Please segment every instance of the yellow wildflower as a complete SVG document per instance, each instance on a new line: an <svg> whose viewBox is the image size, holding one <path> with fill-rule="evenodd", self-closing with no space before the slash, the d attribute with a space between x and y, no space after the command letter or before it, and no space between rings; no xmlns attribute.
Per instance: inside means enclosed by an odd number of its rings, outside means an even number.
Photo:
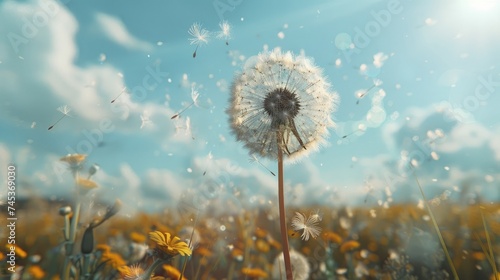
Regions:
<svg viewBox="0 0 500 280"><path fill-rule="evenodd" d="M268 274L263 270L259 268L243 268L242 270L242 274L246 275L247 277L254 278L260 278L258 277L267 278L268 276Z"/></svg>
<svg viewBox="0 0 500 280"><path fill-rule="evenodd" d="M45 277L45 273L41 267L37 265L33 265L29 267L28 270L29 275L33 277L33 279L42 279Z"/></svg>
<svg viewBox="0 0 500 280"><path fill-rule="evenodd" d="M77 181L77 185L83 189L89 190L95 188L99 187L98 186L94 181L88 179L80 178Z"/></svg>
<svg viewBox="0 0 500 280"><path fill-rule="evenodd" d="M183 256L190 256L192 253L191 249L188 246L186 242L180 241L180 238L175 236L172 239L170 233L163 233L159 231L149 232L150 239L156 243L156 248L162 252L168 255L173 256L180 254Z"/></svg>
<svg viewBox="0 0 500 280"><path fill-rule="evenodd" d="M343 253L349 252L354 250L360 247L360 243L354 240L350 240L343 243L340 248L340 251Z"/></svg>
<svg viewBox="0 0 500 280"><path fill-rule="evenodd" d="M179 270L175 267L167 264L165 265L162 266L162 267L165 271L168 277L178 280L179 279L181 274ZM183 275L182 280L187 280L187 277L186 279Z"/></svg>
<svg viewBox="0 0 500 280"><path fill-rule="evenodd" d="M133 242L142 244L143 243L146 241L146 236L140 233L136 232L131 232L129 236L130 238Z"/></svg>
<svg viewBox="0 0 500 280"><path fill-rule="evenodd" d="M69 154L61 158L59 160L67 163L71 166L76 166L83 162L86 159L87 155L83 154Z"/></svg>

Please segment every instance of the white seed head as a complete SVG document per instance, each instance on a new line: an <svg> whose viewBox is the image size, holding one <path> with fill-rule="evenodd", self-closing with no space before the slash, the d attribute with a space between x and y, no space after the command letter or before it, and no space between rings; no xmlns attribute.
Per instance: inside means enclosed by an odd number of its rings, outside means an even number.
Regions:
<svg viewBox="0 0 500 280"><path fill-rule="evenodd" d="M232 86L232 94L230 100L230 107L226 110L230 117L231 127L238 140L244 142L250 153L273 159L277 158L279 147L287 155L286 159L295 160L316 149L325 142L325 138L328 134L328 128L336 126L331 118L331 114L335 109L339 101L338 95L330 90L330 86L323 76L321 70L308 58L302 55L295 56L288 52L283 53L278 48L270 52L264 52L255 57L249 58L245 64L243 72L237 75Z"/></svg>

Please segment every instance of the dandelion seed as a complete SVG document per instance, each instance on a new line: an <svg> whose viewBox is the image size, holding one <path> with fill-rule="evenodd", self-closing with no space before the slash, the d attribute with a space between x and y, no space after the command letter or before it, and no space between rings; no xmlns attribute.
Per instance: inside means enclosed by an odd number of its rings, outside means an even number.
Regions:
<svg viewBox="0 0 500 280"><path fill-rule="evenodd" d="M373 84L373 85L366 90L359 92L357 95L358 100L357 100L356 104L358 105L360 102L360 100L367 96L373 88L377 87L381 85L382 85L382 81L378 79L374 79Z"/></svg>
<svg viewBox="0 0 500 280"><path fill-rule="evenodd" d="M228 42L231 37L231 28L230 24L226 21L221 21L223 22L219 23L219 26L221 30L218 32L216 37L219 39L224 39L226 45L230 45L229 44Z"/></svg>
<svg viewBox="0 0 500 280"><path fill-rule="evenodd" d="M64 118L67 116L71 116L69 114L71 110L67 105L66 105L59 107L57 110L63 114L54 124L48 127L48 130L50 130L58 123Z"/></svg>
<svg viewBox="0 0 500 280"><path fill-rule="evenodd" d="M152 123L152 122L149 118L149 113L148 111L144 111L144 113L140 115L141 123L140 129L143 129L145 126L153 124Z"/></svg>
<svg viewBox="0 0 500 280"><path fill-rule="evenodd" d="M189 40L191 45L196 45L196 48L193 54L193 58L195 58L197 53L197 50L200 45L207 44L209 38L210 32L202 27L201 24L197 23L193 23L193 25L189 28L188 33L193 37L188 39Z"/></svg>
<svg viewBox="0 0 500 280"><path fill-rule="evenodd" d="M296 214L292 220L292 228L296 231L304 230L301 236L303 240L309 240L310 237L315 238L320 234L321 230L321 228L317 225L319 222L318 215L310 215L306 220L306 216L298 212L296 212Z"/></svg>
<svg viewBox="0 0 500 280"><path fill-rule="evenodd" d="M181 114L192 106L195 105L197 108L198 106L198 99L200 94L199 93L195 88L194 82L191 89L191 96L192 102L184 108L178 113L174 114L171 118L172 119L174 119L180 116Z"/></svg>
<svg viewBox="0 0 500 280"><path fill-rule="evenodd" d="M111 103L113 103L125 92L127 92L128 94L127 87L124 87L117 97L112 100Z"/></svg>
<svg viewBox="0 0 500 280"><path fill-rule="evenodd" d="M335 125L330 116L338 102L338 94L329 92L329 85L324 78L320 69L314 65L312 61L304 56L293 56L290 52L282 53L278 48L270 52L259 54L256 58L248 60L242 74L237 76L233 85L230 106L227 112L230 116L231 127L238 140L245 142L245 146L250 149L250 154L257 154L261 156L274 159L278 158L278 149L282 150L288 155L288 159L296 159L315 149L325 141L324 137L328 134L328 128Z"/></svg>
<svg viewBox="0 0 500 280"><path fill-rule="evenodd" d="M276 176L274 172L273 172L260 162L257 157L253 154L252 153L250 160L249 158L249 162L256 162L268 171L274 176Z"/></svg>

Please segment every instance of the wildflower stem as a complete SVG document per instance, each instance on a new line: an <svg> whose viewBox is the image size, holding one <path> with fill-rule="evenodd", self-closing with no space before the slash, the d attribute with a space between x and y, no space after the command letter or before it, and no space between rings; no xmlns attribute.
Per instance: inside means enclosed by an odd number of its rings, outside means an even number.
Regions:
<svg viewBox="0 0 500 280"><path fill-rule="evenodd" d="M490 260L492 266L493 272L494 275L496 280L499 278L495 260L494 256L491 242L487 226L486 221L484 217L483 209L480 206L480 211L482 219L482 221L484 229L487 242L488 248L489 253L485 255L489 255L488 259Z"/></svg>
<svg viewBox="0 0 500 280"><path fill-rule="evenodd" d="M79 194L78 185L77 186L78 178L78 172L74 172L75 183L76 199L76 204L72 219L71 219L69 235L69 239L66 243L65 250L65 258L63 266L62 276L61 279L66 280L70 279L71 263L70 259L73 252L74 245L76 238L77 225L78 223L80 213L81 205Z"/></svg>
<svg viewBox="0 0 500 280"><path fill-rule="evenodd" d="M158 266L164 263L164 260L160 258L157 258L151 265L144 273L144 280L149 280L154 272Z"/></svg>
<svg viewBox="0 0 500 280"><path fill-rule="evenodd" d="M287 280L293 280L290 256L288 240L285 215L284 194L284 185L283 156L283 152L280 144L282 141L280 132L277 132L278 156L278 192L279 206L280 224L280 228L282 240L283 252L285 265L286 277Z"/></svg>
<svg viewBox="0 0 500 280"><path fill-rule="evenodd" d="M455 280L459 280L459 279L458 275L448 251L444 240L442 236L439 228L435 218L428 202L426 198L420 183L417 176L415 172L413 172L416 181L422 196L424 203L431 218L434 227L436 231L442 247L453 274Z"/></svg>

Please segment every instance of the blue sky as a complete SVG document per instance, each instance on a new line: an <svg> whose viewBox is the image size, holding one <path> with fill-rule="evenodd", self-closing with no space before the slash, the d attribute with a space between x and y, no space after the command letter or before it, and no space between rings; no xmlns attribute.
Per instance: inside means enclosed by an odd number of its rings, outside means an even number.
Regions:
<svg viewBox="0 0 500 280"><path fill-rule="evenodd" d="M229 197L244 205L275 204L277 179L257 163L249 161L248 153L230 132L226 112L232 79L247 59L267 49L279 48L313 58L341 98L340 106L332 116L338 128L330 131L329 144L307 158L285 168L289 204L362 205L420 201L418 189L408 167L412 163L429 197L449 194L450 199L499 200L500 125L495 105L500 101L499 38L496 34L499 24L500 3L491 0L395 1L269 1L227 0L205 1L150 1L146 3L131 1L0 1L0 163L4 171L8 163L15 163L19 171L19 196L26 197L40 195L57 199L71 195L71 175L57 159L71 152L89 153L87 164L97 163L101 168L94 178L101 187L93 195L108 200L120 198L132 209L156 209L173 205L186 193L206 192L223 201ZM191 57L196 46L189 44L188 28L196 21L215 35L223 19L232 26L229 45L212 35L208 44L199 47L196 58ZM192 87L200 93L199 106L192 106L175 119L169 119L190 103ZM65 104L71 109L70 116L61 120L51 131L46 129L62 116L57 109ZM276 162L261 159L261 163L276 173ZM362 99L357 96L372 88ZM5 181L5 172L0 172L0 180Z"/></svg>

